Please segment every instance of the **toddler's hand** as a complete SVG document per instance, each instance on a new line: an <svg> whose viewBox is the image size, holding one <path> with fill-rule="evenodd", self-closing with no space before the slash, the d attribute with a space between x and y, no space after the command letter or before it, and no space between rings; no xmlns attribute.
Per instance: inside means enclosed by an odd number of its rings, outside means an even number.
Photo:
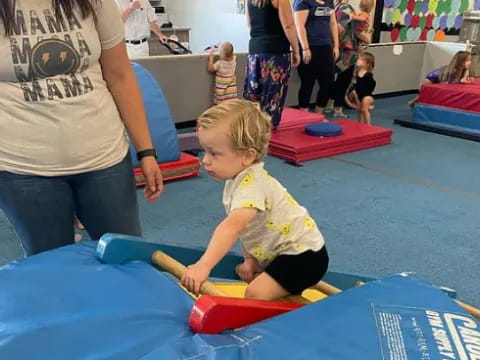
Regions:
<svg viewBox="0 0 480 360"><path fill-rule="evenodd" d="M187 270L183 276L181 280L182 285L189 291L197 295L200 293L200 288L203 282L207 280L210 273L210 269L206 266L200 263L196 263L187 267Z"/></svg>
<svg viewBox="0 0 480 360"><path fill-rule="evenodd" d="M260 265L256 259L252 258L246 258L242 264L237 265L236 270L236 272L240 279L245 282L250 283L257 275L263 271L262 267Z"/></svg>

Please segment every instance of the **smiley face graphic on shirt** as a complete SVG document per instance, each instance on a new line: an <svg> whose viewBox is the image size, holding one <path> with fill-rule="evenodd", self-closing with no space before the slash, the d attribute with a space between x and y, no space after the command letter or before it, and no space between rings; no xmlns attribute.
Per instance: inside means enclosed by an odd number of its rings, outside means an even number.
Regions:
<svg viewBox="0 0 480 360"><path fill-rule="evenodd" d="M31 70L35 74L37 78L45 78L58 75L75 73L78 69L80 65L80 56L77 50L71 45L68 42L57 39L49 39L47 40L41 41L33 47L32 52Z"/></svg>

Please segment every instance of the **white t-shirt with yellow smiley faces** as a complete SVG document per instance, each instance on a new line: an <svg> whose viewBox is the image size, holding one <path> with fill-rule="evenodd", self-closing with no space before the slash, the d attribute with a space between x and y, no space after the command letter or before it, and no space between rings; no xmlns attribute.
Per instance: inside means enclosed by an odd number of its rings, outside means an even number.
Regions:
<svg viewBox="0 0 480 360"><path fill-rule="evenodd" d="M264 266L271 262L275 257L281 254L287 254L291 255L300 254L308 250L319 251L325 244L324 238L306 209L297 203L284 187L265 170L263 162L254 164L243 171L234 178L226 182L223 195L223 201L227 214L238 208L256 208L258 213L242 234L241 237L244 248Z"/></svg>

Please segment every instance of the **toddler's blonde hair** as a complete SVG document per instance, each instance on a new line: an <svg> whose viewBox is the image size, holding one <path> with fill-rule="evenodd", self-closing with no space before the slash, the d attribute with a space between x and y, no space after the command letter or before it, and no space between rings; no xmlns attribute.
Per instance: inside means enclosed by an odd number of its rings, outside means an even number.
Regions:
<svg viewBox="0 0 480 360"><path fill-rule="evenodd" d="M221 57L226 59L230 59L233 57L234 51L233 45L229 42L222 42L220 46L219 52Z"/></svg>
<svg viewBox="0 0 480 360"><path fill-rule="evenodd" d="M373 0L361 0L359 6L359 7L361 10L370 14L371 10L372 11L374 4Z"/></svg>
<svg viewBox="0 0 480 360"><path fill-rule="evenodd" d="M232 142L232 148L237 151L246 150L253 148L257 151L257 155L254 161L256 163L262 161L267 153L272 130L271 119L265 112L261 111L258 104L248 101L240 99L236 99L223 102L208 109L200 115L197 125L200 128L209 129L213 128L219 124L230 121L230 134Z"/></svg>

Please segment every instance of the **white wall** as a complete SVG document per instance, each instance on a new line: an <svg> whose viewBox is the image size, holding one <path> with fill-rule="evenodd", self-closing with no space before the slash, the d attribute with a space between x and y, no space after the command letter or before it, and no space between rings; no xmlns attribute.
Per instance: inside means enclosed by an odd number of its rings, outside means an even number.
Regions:
<svg viewBox="0 0 480 360"><path fill-rule="evenodd" d="M191 28L190 37L190 48L195 53L201 52L205 48L223 41L230 41L234 46L236 52L246 52L248 48L249 32L246 24L245 15L236 15L236 2L232 0L169 0L165 5L171 22L177 27L186 27Z"/></svg>

